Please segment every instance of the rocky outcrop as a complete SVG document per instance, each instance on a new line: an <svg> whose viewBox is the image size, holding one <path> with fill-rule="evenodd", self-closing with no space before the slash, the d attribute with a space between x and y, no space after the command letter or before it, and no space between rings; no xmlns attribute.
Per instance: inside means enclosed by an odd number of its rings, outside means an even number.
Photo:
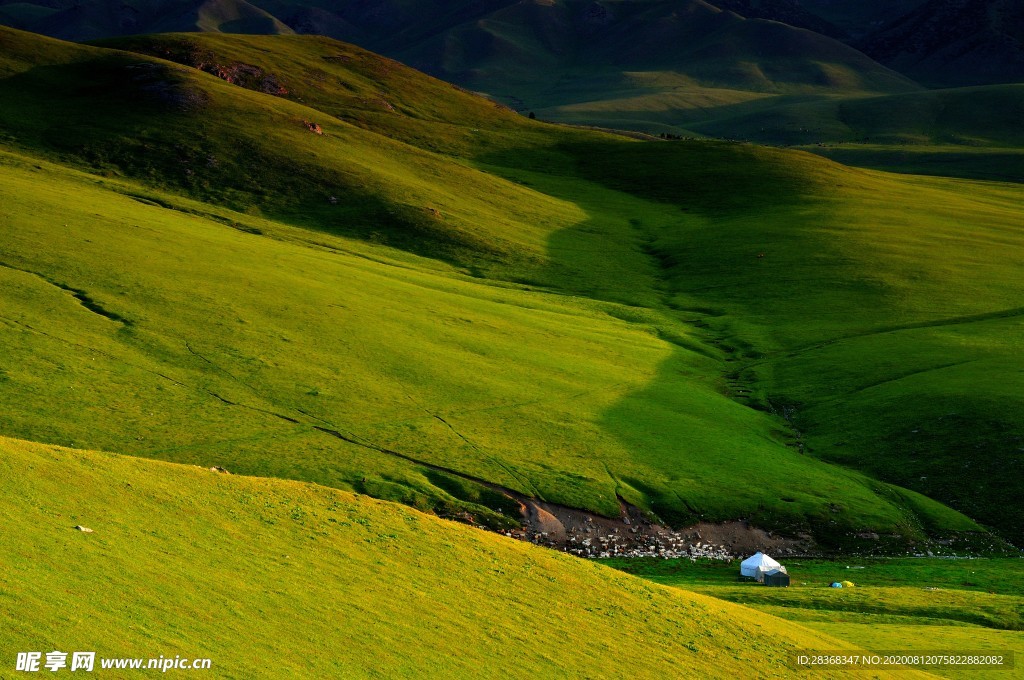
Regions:
<svg viewBox="0 0 1024 680"><path fill-rule="evenodd" d="M641 510L620 500L621 513L618 518L609 518L585 511L517 496L520 506L522 528L501 532L508 536L588 558L643 557L731 560L760 550L782 555L814 553L814 544L808 539L796 539L777 536L741 521L717 524L703 523L676 530L659 523Z"/></svg>

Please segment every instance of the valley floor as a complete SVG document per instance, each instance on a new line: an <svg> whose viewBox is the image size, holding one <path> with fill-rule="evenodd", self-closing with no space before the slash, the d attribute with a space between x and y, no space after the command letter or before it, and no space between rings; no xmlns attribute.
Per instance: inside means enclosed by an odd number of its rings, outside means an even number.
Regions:
<svg viewBox="0 0 1024 680"><path fill-rule="evenodd" d="M950 664L929 666L923 662L916 668L949 678L993 678L1020 677L1019 663L1024 652L1024 559L874 559L848 558L836 560L780 558L791 574L790 588L768 587L738 578L738 562L675 560L608 560L603 563L655 582L741 604L851 642L875 654L1005 656L1007 667L981 669ZM834 581L852 581L855 587L838 589L829 586Z"/></svg>

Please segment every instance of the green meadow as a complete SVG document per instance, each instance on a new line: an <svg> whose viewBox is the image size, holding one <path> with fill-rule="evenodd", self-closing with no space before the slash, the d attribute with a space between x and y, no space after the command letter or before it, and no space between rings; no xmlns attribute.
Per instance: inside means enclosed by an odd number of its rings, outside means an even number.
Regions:
<svg viewBox="0 0 1024 680"><path fill-rule="evenodd" d="M252 219L232 225L184 210L173 210L96 186L84 176L59 177L8 156L2 185L17 218L4 262L5 390L10 390L4 426L24 438L86 448L123 446L127 453L188 463L223 465L234 472L314 481L431 508L467 507L500 524L505 504L467 476L549 500L614 515L617 495L680 522L706 517L727 519L752 510L773 494L762 521L801 526L823 516L836 521L830 507L840 493L851 505L844 518L853 530L866 526L917 534L898 495L865 477L807 458L786 446L787 434L773 418L729 399L714 348L681 322L650 310L534 289L521 283L481 284L477 278L406 256L319 235L311 245L305 232ZM740 465L758 470L757 458L739 455L754 448L777 457L777 472L741 488L729 480ZM944 530L974 530L966 518L920 499ZM73 199L57 207L32 197L39 185ZM663 418L694 454L671 456L681 445L664 439ZM84 304L71 290L84 290L91 304ZM807 478L799 490L791 483L796 474Z"/></svg>
<svg viewBox="0 0 1024 680"><path fill-rule="evenodd" d="M605 98L540 110L542 119L565 123L580 123L692 138L731 139L809 151L848 165L892 172L1000 181L1020 182L1024 174L1019 120L1024 110L1024 84L1011 84L879 94L831 88L829 92L764 92L724 88L706 88L680 76L647 74L639 82L655 84L659 87L610 94Z"/></svg>
<svg viewBox="0 0 1024 680"><path fill-rule="evenodd" d="M794 673L797 649L859 649L827 635L709 597L654 585L601 566L390 504L315 485L222 474L198 467L167 464L130 457L33 444L0 438L0 513L5 529L0 539L5 564L0 576L0 653L6 672L18 651L95 651L98 657L210 658L212 678L386 677L578 677L581 672L602 677L664 678L684 667L705 677L729 677L749 666ZM121 677L99 670L98 677Z"/></svg>
<svg viewBox="0 0 1024 680"><path fill-rule="evenodd" d="M842 560L784 559L792 579L790 588L771 588L739 579L737 563L679 560L605 560L605 564L664 585L733 602L851 642L875 653L974 653L1020 655L1024 648L1024 589L1020 584L1024 566L1019 559L847 559ZM956 678L1017 676L1020 671L945 667L926 669L939 676ZM831 589L833 581L853 581L854 588Z"/></svg>
<svg viewBox="0 0 1024 680"><path fill-rule="evenodd" d="M0 588L0 654L63 646L113 656L210 656L222 677L507 676L664 677L680 671L725 678L754 667L778 676L793 672L796 650L1015 649L1022 643L1021 569L1016 548L1024 537L1020 464L1024 440L1020 282L1024 273L1021 184L856 169L804 151L719 141L652 141L542 123L357 48L321 38L171 34L76 46L0 27ZM512 493L616 518L624 502L675 528L738 520L812 545L837 560L794 560L790 590L736 583L734 565L666 561L593 564L468 527L515 528L521 511ZM867 559L929 552L988 560ZM825 585L848 577L859 587L838 592Z"/></svg>
<svg viewBox="0 0 1024 680"><path fill-rule="evenodd" d="M812 155L736 144L642 142L535 123L392 63L328 40L287 37L179 36L131 39L123 47L221 67L255 64L264 80L234 85L197 70L132 53L60 43L4 29L4 175L3 312L4 432L22 438L320 483L451 514L467 511L488 524L508 525L517 512L490 484L558 503L615 516L619 497L674 525L740 519L791 534L808 533L829 548L877 549L867 531L897 543L957 535L975 548L1000 549L976 521L1014 539L1020 522L998 508L1017 490L1013 473L982 497L964 489L961 480L990 479L993 465L1015 464L981 443L998 430L1009 447L1021 425L1004 367L1014 349L1013 306L1019 263L998 255L1018 247L1019 188L1007 185L906 178L845 168ZM983 410L993 425L924 440L921 460L943 457L926 475L898 463L904 452L897 427L934 421L949 411L938 398L898 401L927 371L951 357L972 366L969 383L938 371L929 390L947 389L966 419ZM979 317L976 343L945 335L947 320ZM287 94L258 92L269 75ZM865 380L881 384L881 399L863 392ZM390 104L364 103L373 87ZM926 357L919 334L934 334ZM953 449L971 468L948 462ZM857 395L837 402L836 387Z"/></svg>

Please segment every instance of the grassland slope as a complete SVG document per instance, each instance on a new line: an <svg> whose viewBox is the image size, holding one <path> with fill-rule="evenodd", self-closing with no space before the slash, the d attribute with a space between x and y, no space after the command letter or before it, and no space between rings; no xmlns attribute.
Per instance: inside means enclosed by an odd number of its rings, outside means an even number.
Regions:
<svg viewBox="0 0 1024 680"><path fill-rule="evenodd" d="M40 441L108 448L118 445L136 455L225 467L240 472L316 481L444 512L469 511L481 522L512 522L517 509L473 480L482 480L554 502L616 516L620 496L676 525L748 517L758 525L840 541L866 528L913 538L978 529L967 518L862 476L820 463L790 449L781 423L731 400L723 387L719 351L691 327L655 310L481 280L403 253L227 212L109 181L102 186L47 165L6 157L2 183L9 199L2 273L9 294L4 298L4 392L15 407L4 415L3 430ZM564 237L568 254L588 239L634 239L630 226L607 217ZM619 282L636 297L644 273L623 271ZM72 199L55 204L49 192Z"/></svg>
<svg viewBox="0 0 1024 680"><path fill-rule="evenodd" d="M274 95L313 108L332 117L429 150L459 156L480 145L484 139L499 145L503 136L515 135L520 144L524 137L542 135L521 116L504 107L391 60L349 44L315 36L265 38L208 34L165 34L103 40L100 45L169 60L210 73L242 87Z"/></svg>
<svg viewBox="0 0 1024 680"><path fill-rule="evenodd" d="M20 148L78 162L96 172L127 175L167 189L242 212L266 215L326 231L340 231L466 264L479 257L535 258L542 240L530 235L560 212L565 220L572 215L534 192L375 133L295 101L237 87L213 75L144 56L58 42L7 29L0 29L4 137ZM467 111L457 125L436 125L437 131L454 145L475 134L470 125L489 104L419 75L408 89L426 83L428 94L445 91L438 105ZM372 103L348 109L345 99L333 105L370 126L377 120L364 110L370 106L386 112L413 137L427 135L412 114L426 113L425 107L398 113L378 90ZM293 78L276 79L273 72L252 76L265 87L286 88ZM311 58L330 66L319 54L339 45L310 38ZM496 113L495 126L513 127L507 114ZM375 62L386 71L398 66L388 61ZM354 80L359 78L357 70L345 70ZM344 51L331 53L344 62ZM239 78L251 73L241 68Z"/></svg>
<svg viewBox="0 0 1024 680"><path fill-rule="evenodd" d="M1024 145L1024 134L1016 123L1024 113L1024 83L928 91L875 97L837 98L772 107L766 110L744 113L741 108L737 115L707 122L693 120L684 123L693 129L711 136L726 136L773 144L800 144L854 142L897 145L960 145L972 147L1014 148Z"/></svg>
<svg viewBox="0 0 1024 680"><path fill-rule="evenodd" d="M1022 523L1009 490L1020 477L1020 449L1024 436L1014 357L1020 345L1019 260L1007 254L1022 248L1020 225L1022 190L1019 185L898 176L840 168L811 157L749 146L684 143L638 145L623 143L591 147L582 166L594 181L677 206L692 217L686 229L660 231L651 246L668 268L668 284L678 308L704 310L706 323L740 347L755 347L734 368L739 379L751 380L753 403L784 416L802 433L807 452L855 466L947 502L1019 540Z"/></svg>
<svg viewBox="0 0 1024 680"><path fill-rule="evenodd" d="M451 120L432 120L426 103L399 98L377 133L376 112L338 105L350 124L321 111L348 84L371 91L373 65L361 51L317 82L311 65L344 47L323 39L207 37L193 42L232 70L244 63L300 93L296 99L152 57L3 31L2 123L6 141L3 182L8 200L2 274L12 292L4 301L6 394L12 404L3 431L23 438L226 467L236 471L314 481L499 524L512 522L517 508L485 484L616 517L620 497L674 525L741 519L792 535L806 532L834 547L857 544L875 550L874 534L899 542L980 530L975 523L927 498L810 457L749 363L798 344L863 332L881 320L840 312L846 305L906 314L888 286L861 280L856 252L864 197L907 191L898 179L865 175L808 155L727 144L640 143L534 123L381 61L386 77L425 83L454 103ZM883 258L871 265L904 287L912 308L934 288L899 279L897 264ZM1014 219L1013 210L970 203L963 210L1001 230ZM1012 265L963 308L1001 303ZM268 72L254 54L276 48L297 69ZM749 304L756 288L762 301L779 301L785 324ZM921 230L944 222L924 205L917 217ZM854 224L833 241L822 225ZM778 243L770 262L749 251ZM958 187L951 185L931 197L951 201ZM437 130L437 150L428 149L430 129Z"/></svg>
<svg viewBox="0 0 1024 680"><path fill-rule="evenodd" d="M0 591L4 599L0 644L5 659L23 650L91 650L102 656L211 657L214 677L421 677L426 673L457 677L510 677L572 675L587 667L594 676L664 677L683 666L706 677L731 677L746 667L790 671L797 648L850 648L842 642L735 605L655 586L597 565L431 517L403 507L312 485L226 475L205 469L26 443L4 438L0 440L0 517L3 521Z"/></svg>
<svg viewBox="0 0 1024 680"><path fill-rule="evenodd" d="M930 559L845 559L839 561L815 560L787 560L792 581L790 588L764 588L752 583L737 583L733 566L709 561L669 560L615 560L606 563L633 574L664 584L738 603L862 645L875 653L926 653L944 650L1003 657L1003 666L965 668L957 665L930 665L927 670L943 677L996 679L1013 673L1007 666L1024 648L1024 610L1021 585L1023 566L1020 559L966 560ZM853 588L833 589L829 585L836 580L855 582Z"/></svg>

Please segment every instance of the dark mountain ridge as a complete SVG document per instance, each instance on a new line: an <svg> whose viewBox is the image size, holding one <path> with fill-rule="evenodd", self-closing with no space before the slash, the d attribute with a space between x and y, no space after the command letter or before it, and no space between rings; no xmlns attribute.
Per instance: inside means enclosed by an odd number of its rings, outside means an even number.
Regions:
<svg viewBox="0 0 1024 680"><path fill-rule="evenodd" d="M753 61L757 68L788 50L811 65L839 49L831 41L842 41L914 80L943 87L1024 81L1024 6L1014 0L894 0L890 2L831 0L457 0L441 3L407 0L329 2L325 0L73 0L0 0L0 24L75 41L148 33L192 31L262 34L293 33L318 34L351 42L411 63L423 71L476 88L483 77L495 78L495 71L526 71L519 80L537 79L542 87L551 86L537 70L553 64L563 71L568 62L600 67L615 63L606 55L639 47L687 53L703 36L726 46L713 56L723 62L727 85L745 89L752 87L742 73L734 84L727 75L737 61ZM880 67L845 54L839 61L866 72L869 81ZM653 64L692 75L685 60L663 58ZM776 22L817 34L811 42L791 30L765 28L764 22ZM717 21L734 23L724 36L708 25L710 15L725 15ZM682 24L682 30L665 31L666 16ZM745 51L736 52L734 29L739 28ZM755 22L749 26L735 22L740 18ZM875 83L871 91L889 92Z"/></svg>
<svg viewBox="0 0 1024 680"><path fill-rule="evenodd" d="M747 70L772 70L772 60L801 60L811 72L781 79L783 83L822 85L812 65L834 63L863 73L868 90L892 92L893 75L833 39L844 32L804 8L798 0L722 0L714 4L698 0L655 0L648 2L617 0L491 0L438 3L409 0L327 2L320 0L129 0L82 3L65 0L38 0L29 3L0 0L0 23L61 38L79 41L146 33L192 31L244 33L314 33L349 41L410 63L427 72L476 88L485 77L525 70L520 79L532 82L553 74L533 70L552 63L564 71L567 65L590 70L619 65L662 68L708 78L741 88L752 88ZM700 64L687 63L694 56Z"/></svg>
<svg viewBox="0 0 1024 680"><path fill-rule="evenodd" d="M958 86L1024 82L1024 5L1017 0L930 0L916 10L858 42L857 46L875 59L926 84L937 86Z"/></svg>

